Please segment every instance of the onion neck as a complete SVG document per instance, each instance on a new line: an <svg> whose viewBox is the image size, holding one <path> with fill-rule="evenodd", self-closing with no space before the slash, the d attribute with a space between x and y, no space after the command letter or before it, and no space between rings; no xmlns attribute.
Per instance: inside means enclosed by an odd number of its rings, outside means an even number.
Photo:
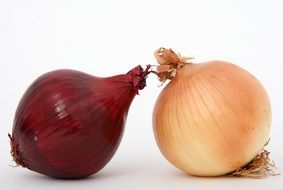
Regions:
<svg viewBox="0 0 283 190"><path fill-rule="evenodd" d="M148 75L151 71L149 71L151 67L150 65L147 65L146 69L144 71L143 68L139 65L138 65L127 73L126 75L129 81L132 85L132 89L137 93L135 94L139 94L138 91L143 89L146 85L146 79Z"/></svg>
<svg viewBox="0 0 283 190"><path fill-rule="evenodd" d="M184 66L188 64L192 64L191 59L194 59L191 57L184 57L179 54L175 53L172 49L160 48L154 53L154 54L157 61L159 65L157 67L157 71L155 72L158 76L159 80L162 82L164 82L169 79L170 80L174 78L179 70L183 68Z"/></svg>
<svg viewBox="0 0 283 190"><path fill-rule="evenodd" d="M126 118L128 110L134 98L139 92L139 90L142 90L146 85L146 81L147 75L152 71L149 71L149 70L151 66L147 66L145 70L140 66L140 65L135 67L125 74L116 75L111 77L106 78L102 78L102 80L100 84L100 88L102 88L104 92L102 97L100 97L104 100L101 102L105 102L105 98L109 104L112 105L116 105L111 107L112 110L111 113L124 113Z"/></svg>
<svg viewBox="0 0 283 190"><path fill-rule="evenodd" d="M110 77L106 78L108 85L105 85L111 87L111 90L113 90L112 88L113 86L119 89L122 87L127 91L134 95L139 94L139 90L142 90L146 85L146 81L148 74L152 72L153 71L150 71L151 66L149 65L144 69L139 65L138 65L125 74L117 75Z"/></svg>

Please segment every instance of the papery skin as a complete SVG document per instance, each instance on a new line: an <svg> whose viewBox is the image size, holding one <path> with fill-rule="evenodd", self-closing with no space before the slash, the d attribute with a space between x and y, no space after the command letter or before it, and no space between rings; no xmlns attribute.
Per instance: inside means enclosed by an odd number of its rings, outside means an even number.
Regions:
<svg viewBox="0 0 283 190"><path fill-rule="evenodd" d="M243 69L233 64L222 61L210 61L205 63L195 64L187 64L177 72L176 76L167 84L161 92L156 102L153 113L153 128L157 144L165 158L178 168L187 173L199 176L217 176L227 174L249 163L259 152L269 138L269 134L271 122L271 107L268 96L264 88L256 78Z"/></svg>
<svg viewBox="0 0 283 190"><path fill-rule="evenodd" d="M47 73L39 77L26 91L20 102L16 112L11 139L12 153L17 164L39 173L47 175L52 177L68 179L85 177L95 173L103 168L112 158L118 147L122 137L129 107L136 94L145 86L145 79L142 68L138 66L126 74L105 78L95 77L79 71L69 70L58 70Z"/></svg>

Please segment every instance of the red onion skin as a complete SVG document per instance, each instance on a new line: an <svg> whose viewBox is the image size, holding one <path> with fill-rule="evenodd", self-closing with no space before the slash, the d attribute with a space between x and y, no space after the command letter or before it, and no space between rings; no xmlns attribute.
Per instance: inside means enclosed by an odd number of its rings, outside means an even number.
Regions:
<svg viewBox="0 0 283 190"><path fill-rule="evenodd" d="M11 139L12 155L17 164L36 172L56 178L72 179L73 178L82 178L93 174L100 170L108 163L115 153L118 147L122 137L129 107L139 89L144 88L147 71L143 71L139 65L126 74L105 78L95 77L82 72L71 70L58 70L47 73L39 77L26 91L19 104L15 117Z"/></svg>

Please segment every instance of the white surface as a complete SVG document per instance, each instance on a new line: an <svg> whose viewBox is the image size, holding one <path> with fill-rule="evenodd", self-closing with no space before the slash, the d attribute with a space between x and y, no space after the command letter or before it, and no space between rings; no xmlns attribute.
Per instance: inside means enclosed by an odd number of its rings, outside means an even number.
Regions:
<svg viewBox="0 0 283 190"><path fill-rule="evenodd" d="M1 117L0 122L0 189L55 189L117 189L250 189L283 189L283 176L270 177L262 180L239 178L199 178L186 175L174 168L161 156L154 140L151 124L151 113L156 98L162 88L157 88L158 83L155 77L149 77L147 88L140 92L140 96L136 97L131 107L123 140L118 151L110 163L98 174L84 180L68 181L51 179L22 168L13 168L9 151L9 144L7 133L11 131L14 113L20 98L25 90L32 81L42 73L59 68L68 68L80 70L99 76L108 76L125 72L138 64L156 64L152 52L160 46L170 47L188 56L195 56L197 62L214 59L220 59L233 62L253 73L263 84L269 93L273 108L273 120L271 136L271 142L269 148L272 152L271 156L278 166L278 172L282 173L283 164L282 135L283 80L282 79L283 63L282 48L283 50L282 1L240 0L236 1L228 0L190 0L178 1L154 0L132 1L120 0L116 1L72 0L61 1L57 0L0 0L0 78L1 84L0 113Z"/></svg>

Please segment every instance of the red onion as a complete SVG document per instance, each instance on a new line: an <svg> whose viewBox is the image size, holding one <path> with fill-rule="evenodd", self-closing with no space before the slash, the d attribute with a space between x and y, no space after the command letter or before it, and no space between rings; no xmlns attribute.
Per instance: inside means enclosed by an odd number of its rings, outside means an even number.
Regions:
<svg viewBox="0 0 283 190"><path fill-rule="evenodd" d="M146 84L146 78L149 72L149 65L144 71L141 66L137 66L126 74L105 78L95 77L82 72L71 70L58 70L47 73L39 77L27 90L22 98L16 111L13 128L12 135L9 134L11 142L11 153L13 158L17 165L24 167L36 172L57 178L80 178L88 176L95 173L100 170L110 161L117 149L121 140L128 111L131 103L138 91L144 88Z"/></svg>

